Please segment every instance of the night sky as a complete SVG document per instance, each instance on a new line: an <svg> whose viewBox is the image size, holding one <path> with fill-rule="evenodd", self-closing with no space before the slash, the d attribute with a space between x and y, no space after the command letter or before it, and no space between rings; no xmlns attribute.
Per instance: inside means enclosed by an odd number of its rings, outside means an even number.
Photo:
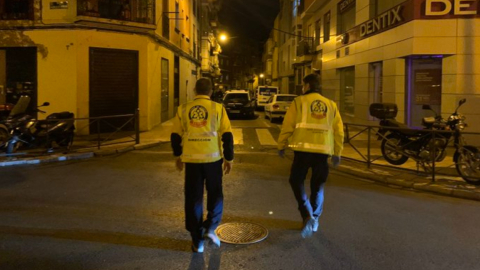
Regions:
<svg viewBox="0 0 480 270"><path fill-rule="evenodd" d="M219 14L219 20L223 28L232 36L248 37L260 41L265 41L268 37L270 32L273 27L273 23L279 11L279 0L223 0L222 8Z"/></svg>

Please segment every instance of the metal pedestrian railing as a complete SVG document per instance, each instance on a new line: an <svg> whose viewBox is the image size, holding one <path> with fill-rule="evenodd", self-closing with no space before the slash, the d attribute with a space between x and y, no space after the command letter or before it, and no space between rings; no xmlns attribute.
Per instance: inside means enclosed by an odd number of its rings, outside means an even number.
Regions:
<svg viewBox="0 0 480 270"><path fill-rule="evenodd" d="M73 151L79 151L87 149L100 149L107 146L130 143L139 144L140 140L139 109L133 114L116 115L108 116L63 119L47 119L41 120L42 129L45 131L43 134L45 142L51 142L51 144L33 145L29 145L25 142L13 153L7 153L6 145L0 149L0 157L33 156L39 156L47 154L52 151L56 152L60 151L66 153ZM54 139L49 131L60 121L66 123L72 123L75 128L74 133L73 140L68 142L68 145L60 145L63 143L54 142Z"/></svg>
<svg viewBox="0 0 480 270"><path fill-rule="evenodd" d="M426 173L430 174L432 181L436 181L436 175L443 170L447 174L451 174L450 170L456 165L453 160L453 156L457 149L455 145L455 135L456 131L428 129L420 129L416 130L394 127L387 127L375 125L368 125L348 123L344 123L344 130L345 134L344 145L344 152L343 156L348 159L365 162L368 168L371 168L372 164L412 170L420 171L421 166ZM407 154L405 150L400 147L395 148L395 152L409 156L409 164L403 165L393 165L388 163L380 150L382 141L387 140L387 135L393 131L416 132L415 140L408 142L403 144L403 148L407 146L415 147L415 141L428 138L434 142L438 139L442 139L446 141L447 145L444 150L446 151L447 155L443 161L439 161L436 155L440 149L436 143L431 143L429 151L430 159L426 158L422 161L419 157L416 157L411 154ZM472 132L463 132L462 130L461 134L456 134L471 142L480 142L480 133ZM386 133L378 132L382 128ZM479 145L473 145L477 150ZM479 158L479 154L476 152L476 157ZM452 158L450 163L447 158ZM412 162L416 168L412 168ZM460 140L459 145L464 143ZM479 167L478 160L476 166Z"/></svg>

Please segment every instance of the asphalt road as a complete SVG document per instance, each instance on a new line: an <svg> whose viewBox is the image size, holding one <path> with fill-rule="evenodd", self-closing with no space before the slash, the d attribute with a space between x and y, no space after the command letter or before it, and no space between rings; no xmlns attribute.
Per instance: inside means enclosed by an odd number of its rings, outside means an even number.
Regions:
<svg viewBox="0 0 480 270"><path fill-rule="evenodd" d="M51 164L39 166L0 168L0 269L225 269L293 269L480 269L479 202L451 198L382 186L333 172L327 184L325 210L320 222L320 231L308 240L300 237L300 218L287 180L292 156L282 159L276 157L274 147L262 145L251 129L266 128L274 136L279 133L276 126L267 127L261 117L255 120L234 120L234 127L243 129L244 142L239 146L232 173L224 178L225 207L224 222L245 221L261 224L269 229L269 237L262 242L250 245L224 245L218 250L207 249L203 255L191 255L189 234L184 230L183 197L183 175L175 171L168 145L146 150L76 162Z"/></svg>

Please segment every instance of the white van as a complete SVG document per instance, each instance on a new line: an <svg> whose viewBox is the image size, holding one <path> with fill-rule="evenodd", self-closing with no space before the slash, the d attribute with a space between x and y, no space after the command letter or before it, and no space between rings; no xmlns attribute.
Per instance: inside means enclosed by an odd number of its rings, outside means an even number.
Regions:
<svg viewBox="0 0 480 270"><path fill-rule="evenodd" d="M274 86L259 86L256 91L256 104L257 108L264 108L264 107L271 96L279 93L279 91L278 87Z"/></svg>

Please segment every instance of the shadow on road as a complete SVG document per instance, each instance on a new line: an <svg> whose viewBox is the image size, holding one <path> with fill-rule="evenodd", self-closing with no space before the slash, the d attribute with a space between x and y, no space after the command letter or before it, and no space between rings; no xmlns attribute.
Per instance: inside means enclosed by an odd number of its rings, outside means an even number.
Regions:
<svg viewBox="0 0 480 270"><path fill-rule="evenodd" d="M210 254L202 253L201 254L197 253L192 254L190 264L187 270L218 270L220 269L221 259L221 249L215 249L210 252ZM205 257L208 257L208 268L205 268Z"/></svg>
<svg viewBox="0 0 480 270"><path fill-rule="evenodd" d="M42 228L30 228L20 227L0 226L0 234L5 234L40 237L49 237L58 239L62 239L82 241L122 245L137 247L151 248L185 252L184 251L190 252L190 241L154 236L137 235L120 232L99 231L87 230L46 229Z"/></svg>

